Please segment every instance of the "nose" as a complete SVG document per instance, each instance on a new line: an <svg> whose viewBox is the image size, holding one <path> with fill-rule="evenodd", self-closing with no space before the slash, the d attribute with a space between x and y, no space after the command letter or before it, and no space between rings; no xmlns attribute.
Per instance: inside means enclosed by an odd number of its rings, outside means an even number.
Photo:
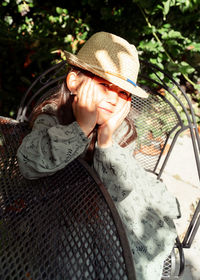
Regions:
<svg viewBox="0 0 200 280"><path fill-rule="evenodd" d="M113 89L109 89L107 93L107 102L108 102L113 105L116 105L118 100L118 95L117 91Z"/></svg>

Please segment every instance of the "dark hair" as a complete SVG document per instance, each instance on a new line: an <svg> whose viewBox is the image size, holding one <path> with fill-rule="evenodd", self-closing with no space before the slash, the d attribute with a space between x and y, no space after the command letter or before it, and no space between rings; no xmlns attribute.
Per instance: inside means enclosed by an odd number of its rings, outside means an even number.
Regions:
<svg viewBox="0 0 200 280"><path fill-rule="evenodd" d="M48 93L44 99L34 108L30 118L30 124L32 127L35 120L40 114L44 113L43 109L45 105L50 104L54 104L56 108L56 111L49 110L45 110L45 114L54 115L58 118L59 123L62 125L68 125L76 120L73 114L72 105L74 97L75 96L71 95L69 89L67 88L66 79L61 84L57 86L53 93ZM128 130L119 142L120 147L126 147L137 138L137 134L133 119L131 118L129 113L125 120L128 126ZM90 161L93 154L94 148L95 143L97 138L96 135L96 129L95 127L93 134L92 140L88 149L88 159L86 160ZM72 67L69 71L74 70L74 69L89 76L93 75L93 74L85 70L76 67ZM92 156L90 155L91 154L92 152Z"/></svg>

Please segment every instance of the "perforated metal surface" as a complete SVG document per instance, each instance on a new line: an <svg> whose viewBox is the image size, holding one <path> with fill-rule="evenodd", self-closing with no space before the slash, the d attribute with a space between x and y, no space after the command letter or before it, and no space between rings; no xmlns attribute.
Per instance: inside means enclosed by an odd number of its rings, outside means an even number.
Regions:
<svg viewBox="0 0 200 280"><path fill-rule="evenodd" d="M75 280L86 279L135 279L131 253L118 215L107 193L98 182L93 174L89 173L90 169L77 160L68 165L65 169L53 175L43 179L31 181L24 179L19 172L15 155L18 146L26 129L22 124L9 123L4 119L0 124L0 165L1 169L0 180L0 280L45 279L71 279Z"/></svg>
<svg viewBox="0 0 200 280"><path fill-rule="evenodd" d="M169 271L171 271L171 255L165 260L164 265L165 263L163 271L163 276L169 276Z"/></svg>
<svg viewBox="0 0 200 280"><path fill-rule="evenodd" d="M175 246L172 251L171 253L165 261L164 264L163 269L162 278L161 280L171 279L172 280L179 279L179 276L177 274L177 269L179 269L180 263L180 261L178 261L178 254L176 246Z"/></svg>
<svg viewBox="0 0 200 280"><path fill-rule="evenodd" d="M171 260L171 255L165 260L164 264L162 276L162 280L167 279L169 279L171 276L172 265Z"/></svg>
<svg viewBox="0 0 200 280"><path fill-rule="evenodd" d="M168 151L173 145L165 147L168 139L173 131L177 130L180 132L190 127L192 137L193 128L195 127L193 119L191 123L188 118L188 114L192 114L191 104L178 84L166 73L158 67L145 61L141 61L141 69L138 81L142 87L146 87L150 94L149 99L142 99L137 97L133 97L133 112L132 116L136 125L138 136L136 147L133 152L135 156L144 168L157 174L159 179L163 171L169 155ZM50 90L65 78L65 72L66 62L63 61L44 72L41 76L36 79L30 87L23 99L18 112L18 119L23 121L28 119L33 107L40 97L43 97L49 94L48 90ZM163 275L164 279L177 279L177 277L171 277L171 255L166 261L164 265ZM166 155L164 164L159 162L160 156L164 153ZM182 260L181 268L179 272L179 276L183 272L184 264L184 260ZM180 259L183 259L182 245L180 245ZM185 109L184 114L180 115L180 108ZM197 166L199 171L199 158L197 155ZM173 141L177 138L173 136ZM198 136L198 131L196 127L197 134Z"/></svg>
<svg viewBox="0 0 200 280"><path fill-rule="evenodd" d="M138 135L136 142L136 146L134 152L135 157L141 164L146 170L154 171L157 162L169 136L176 127L179 122L176 114L170 105L165 98L155 93L154 95L153 93L149 95L148 99L144 99L134 96L132 100L132 106L133 110L132 115L134 120Z"/></svg>

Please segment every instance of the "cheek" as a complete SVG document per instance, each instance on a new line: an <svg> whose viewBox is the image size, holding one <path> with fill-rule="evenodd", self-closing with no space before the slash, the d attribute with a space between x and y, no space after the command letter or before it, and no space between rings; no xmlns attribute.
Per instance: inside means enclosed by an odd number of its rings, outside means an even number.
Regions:
<svg viewBox="0 0 200 280"><path fill-rule="evenodd" d="M116 108L116 111L121 111L122 109L128 101L121 98L119 98Z"/></svg>
<svg viewBox="0 0 200 280"><path fill-rule="evenodd" d="M97 101L98 103L102 101L103 100L105 100L107 95L106 96L106 92L107 91L103 90L102 86L97 84L95 87L96 92L97 96Z"/></svg>

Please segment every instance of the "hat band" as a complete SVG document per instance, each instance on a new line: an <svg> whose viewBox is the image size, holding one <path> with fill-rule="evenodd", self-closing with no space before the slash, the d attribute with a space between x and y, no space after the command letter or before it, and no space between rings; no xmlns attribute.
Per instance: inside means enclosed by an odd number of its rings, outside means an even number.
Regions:
<svg viewBox="0 0 200 280"><path fill-rule="evenodd" d="M127 78L127 80L126 81L132 84L136 87L137 87L137 84L131 80Z"/></svg>
<svg viewBox="0 0 200 280"><path fill-rule="evenodd" d="M89 64L89 66L93 68L102 72L104 72L111 75L115 76L124 80L130 83L136 87L137 87L137 84L133 81L131 79L127 78L122 75L118 73L115 73L110 71L106 71L99 67L94 65Z"/></svg>
<svg viewBox="0 0 200 280"><path fill-rule="evenodd" d="M136 87L137 87L137 84L130 79L128 78L126 78L120 74L107 71L104 71L105 73L113 75L126 81L130 83Z"/></svg>

